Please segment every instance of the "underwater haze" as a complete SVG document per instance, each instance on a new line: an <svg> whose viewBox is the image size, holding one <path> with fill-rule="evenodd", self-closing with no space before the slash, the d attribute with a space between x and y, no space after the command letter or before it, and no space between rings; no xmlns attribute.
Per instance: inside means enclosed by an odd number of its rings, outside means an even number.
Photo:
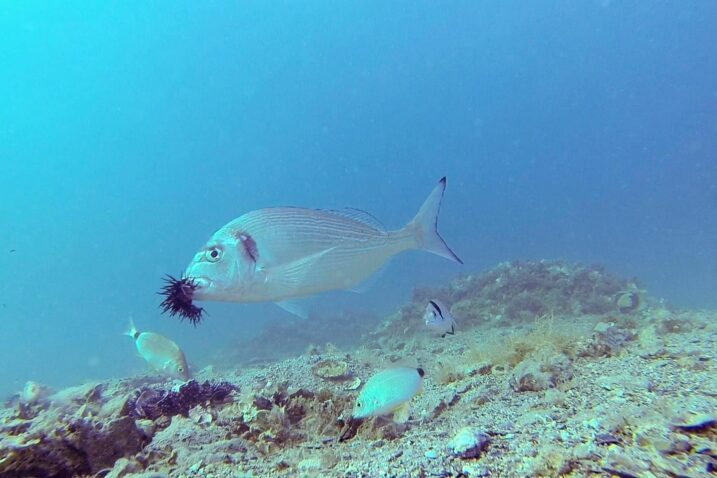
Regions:
<svg viewBox="0 0 717 478"><path fill-rule="evenodd" d="M136 373L146 369L126 331L131 316L139 329L160 332L182 345L194 370L211 363L213 353L259 333L269 322L296 319L273 304L201 303L210 315L197 327L160 313L162 276L181 274L198 249L219 227L245 212L265 206L356 207L373 213L390 229L403 227L442 176L449 178L439 223L442 236L466 264L462 265L417 251L396 257L375 286L364 294L334 293L315 299L320 311L363 310L386 315L408 299L415 287L443 283L459 274L477 272L513 259L557 259L602 264L679 307L717 308L717 13L713 1L565 1L351 2L0 2L0 311L3 325L0 337L0 393L7 396L32 379L58 387L86 380Z"/></svg>

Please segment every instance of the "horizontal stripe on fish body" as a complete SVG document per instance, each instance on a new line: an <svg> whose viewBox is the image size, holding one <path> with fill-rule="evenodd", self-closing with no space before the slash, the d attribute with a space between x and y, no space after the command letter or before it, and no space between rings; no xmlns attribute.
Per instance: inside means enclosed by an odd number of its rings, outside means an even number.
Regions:
<svg viewBox="0 0 717 478"><path fill-rule="evenodd" d="M235 246L247 261L252 261L251 255L257 257L253 265L241 269L254 276L252 283L239 288L244 302L263 301L277 301L289 298L301 297L333 289L348 289L362 282L378 270L393 255L416 246L412 233L402 230L387 232L358 221L327 211L297 208L269 208L250 212L227 224L216 235L220 237L230 237L239 238ZM247 254L245 243L250 239L257 250L252 254Z"/></svg>

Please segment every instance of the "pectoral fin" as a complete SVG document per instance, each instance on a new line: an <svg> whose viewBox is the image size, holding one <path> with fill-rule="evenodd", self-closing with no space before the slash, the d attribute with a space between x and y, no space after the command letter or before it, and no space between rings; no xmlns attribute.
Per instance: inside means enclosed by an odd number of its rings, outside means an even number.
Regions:
<svg viewBox="0 0 717 478"><path fill-rule="evenodd" d="M294 293L300 289L302 284L306 282L313 266L325 255L335 248L330 248L288 263L279 265L266 269L267 280L270 281L274 291L280 294L290 294Z"/></svg>
<svg viewBox="0 0 717 478"><path fill-rule="evenodd" d="M394 422L401 424L407 422L410 414L410 407L409 402L407 402L397 408L396 408L393 414L393 418Z"/></svg>
<svg viewBox="0 0 717 478"><path fill-rule="evenodd" d="M154 364L147 362L147 370L151 373L161 373L162 371L161 369Z"/></svg>

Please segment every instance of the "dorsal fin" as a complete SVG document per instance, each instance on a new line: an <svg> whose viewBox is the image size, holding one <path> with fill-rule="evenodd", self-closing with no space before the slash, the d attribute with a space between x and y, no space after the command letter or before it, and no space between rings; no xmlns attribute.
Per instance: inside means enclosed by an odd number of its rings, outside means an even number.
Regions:
<svg viewBox="0 0 717 478"><path fill-rule="evenodd" d="M351 219L371 227L380 231L385 231L385 228L381 221L371 214L363 210L350 207L343 207L345 208L327 210L328 212Z"/></svg>

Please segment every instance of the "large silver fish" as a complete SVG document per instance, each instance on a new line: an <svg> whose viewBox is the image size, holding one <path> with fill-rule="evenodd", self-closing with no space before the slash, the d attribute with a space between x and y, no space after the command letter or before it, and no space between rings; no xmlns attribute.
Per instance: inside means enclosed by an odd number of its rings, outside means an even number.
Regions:
<svg viewBox="0 0 717 478"><path fill-rule="evenodd" d="M387 232L372 215L356 209L336 210L323 210L287 207L265 208L246 213L219 229L195 255L180 280L168 275L167 284L160 293L166 296L162 304L164 311L188 319L195 323L201 319L203 309L193 304L193 300L206 301L255 302L274 301L290 310L283 301L304 297L329 290L353 288L371 276L393 256L406 250L419 249L462 263L437 232L437 219L446 184L445 176L433 190L412 220L402 229Z"/></svg>

